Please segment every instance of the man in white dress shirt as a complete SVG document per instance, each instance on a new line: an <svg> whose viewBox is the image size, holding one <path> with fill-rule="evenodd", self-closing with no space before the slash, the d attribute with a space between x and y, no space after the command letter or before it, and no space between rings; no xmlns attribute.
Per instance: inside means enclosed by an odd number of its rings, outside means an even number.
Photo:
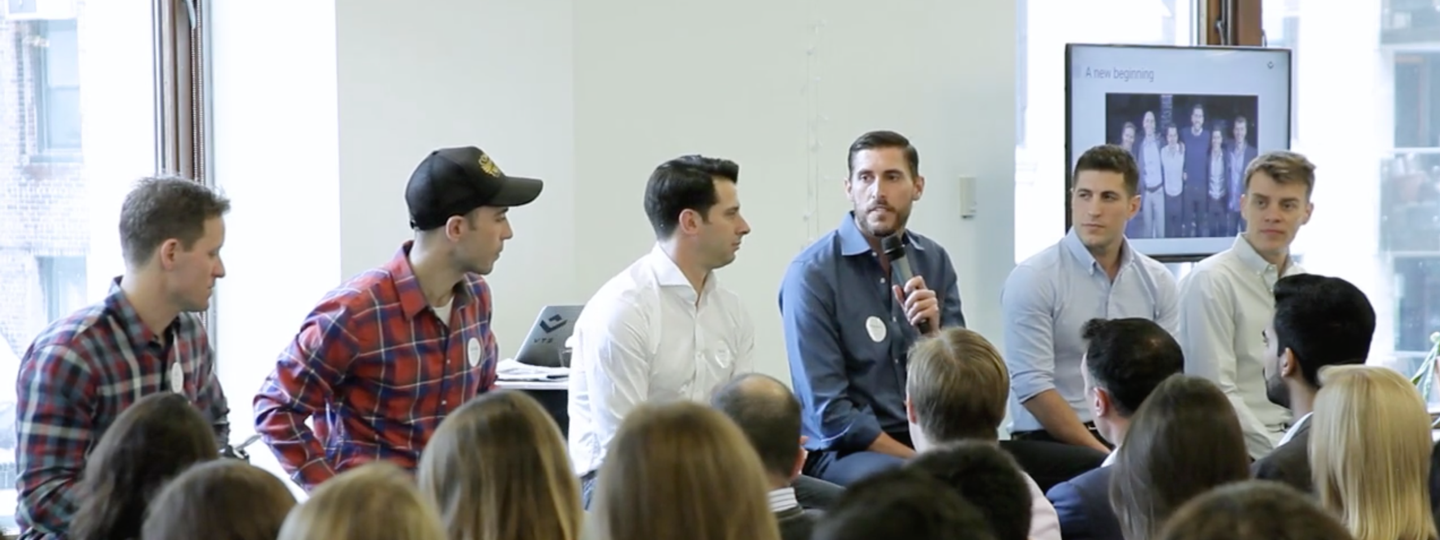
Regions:
<svg viewBox="0 0 1440 540"><path fill-rule="evenodd" d="M658 240L652 250L602 286L588 302L576 323L568 402L570 420L569 449L575 470L582 480L582 494L587 506L607 447L627 412L643 402L683 399L705 402L717 386L753 368L754 324L737 295L720 287L712 271L734 262L741 240L751 229L741 214L737 193L738 165L731 161L692 155L664 162L650 175L643 203Z"/></svg>
<svg viewBox="0 0 1440 540"><path fill-rule="evenodd" d="M1260 459L1274 448L1291 421L1291 412L1267 399L1264 363L1268 351L1263 336L1274 315L1273 287L1280 278L1305 272L1290 257L1289 248L1300 228L1309 221L1313 210L1314 165L1304 156L1290 151L1274 151L1259 156L1246 167L1240 206L1245 229L1235 240L1232 248L1201 261L1181 283L1178 339L1184 351L1186 373L1211 379L1227 394L1240 420L1251 459Z"/></svg>

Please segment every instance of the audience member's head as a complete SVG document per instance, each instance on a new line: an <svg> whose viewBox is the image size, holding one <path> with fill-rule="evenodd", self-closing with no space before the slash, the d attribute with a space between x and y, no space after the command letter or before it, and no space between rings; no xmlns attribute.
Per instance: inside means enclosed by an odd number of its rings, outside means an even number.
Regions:
<svg viewBox="0 0 1440 540"><path fill-rule="evenodd" d="M1221 485L1248 479L1250 460L1237 416L1227 397L1214 383L1202 378L1184 375L1173 375L1160 384L1140 406L1118 452L1110 490L1111 503L1126 540L1145 540L1155 536L1165 521L1176 509L1196 496Z"/></svg>
<svg viewBox="0 0 1440 540"><path fill-rule="evenodd" d="M1282 483L1259 480L1251 480L1220 487L1197 497L1180 507L1167 522L1157 540L1353 540L1352 536L1337 519L1314 502L1310 496Z"/></svg>
<svg viewBox="0 0 1440 540"><path fill-rule="evenodd" d="M537 538L571 540L578 538L582 514L578 482L573 474L564 441L554 420L535 399L520 391L488 392L466 403L443 421L424 449L417 476L421 492L435 503L450 539L519 540Z"/></svg>
<svg viewBox="0 0 1440 540"><path fill-rule="evenodd" d="M1023 472L1012 457L996 445L975 441L965 441L935 448L921 453L905 466L930 476L947 485L979 509L989 525L996 540L1025 540L1029 535L1032 516L1032 496Z"/></svg>
<svg viewBox="0 0 1440 540"><path fill-rule="evenodd" d="M1320 368L1331 365L1363 364L1368 357L1376 322L1376 314L1366 295L1351 283L1342 279L1311 274L1298 274L1279 279L1274 287L1275 313L1271 326L1264 334L1269 357L1265 367L1268 398L1273 402L1288 408L1292 406L1292 392L1305 392L1305 412L1320 386L1319 374Z"/></svg>
<svg viewBox="0 0 1440 540"><path fill-rule="evenodd" d="M1088 343L1083 361L1082 377L1085 382L1086 393L1097 429L1102 436L1113 444L1121 443L1129 426L1130 419L1156 387L1169 377L1183 371L1184 361L1182 350L1170 333L1151 320L1138 318L1094 319L1087 322L1082 329L1082 338Z"/></svg>
<svg viewBox="0 0 1440 540"><path fill-rule="evenodd" d="M445 540L446 536L438 514L433 506L420 494L411 475L392 463L378 460L344 472L320 484L312 493L310 498L292 511L284 522L278 540Z"/></svg>
<svg viewBox="0 0 1440 540"><path fill-rule="evenodd" d="M793 393L781 381L762 374L753 373L740 376L720 388L712 398L712 406L726 415L738 426L757 453L770 479L770 488L775 489L787 486L799 475L806 455L801 446L801 407Z"/></svg>
<svg viewBox="0 0 1440 540"><path fill-rule="evenodd" d="M193 464L219 457L219 449L212 426L184 395L165 392L144 397L122 412L104 433L87 458L79 491L79 506L69 532L73 540L101 540L137 538L150 503L165 484Z"/></svg>
<svg viewBox="0 0 1440 540"><path fill-rule="evenodd" d="M909 469L898 469L877 474L850 485L837 503L815 529L812 540L863 540L886 539L927 540L997 540L985 518L973 505L941 482Z"/></svg>
<svg viewBox="0 0 1440 540"><path fill-rule="evenodd" d="M1432 445L1429 416L1425 404L1415 387L1403 376L1389 368L1357 365L1325 367L1320 373L1322 388L1318 395L1311 423L1309 454L1313 483L1322 505L1337 515L1357 540L1434 540L1438 532L1431 512L1428 479Z"/></svg>
<svg viewBox="0 0 1440 540"><path fill-rule="evenodd" d="M224 459L196 465L177 477L164 488L152 503L149 515L145 518L142 537L146 540L275 540L288 514L296 504L295 498L281 479L262 469L238 460Z"/></svg>
<svg viewBox="0 0 1440 540"><path fill-rule="evenodd" d="M909 352L906 385L908 415L912 437L918 450L923 451L929 445L972 439L991 441L998 439L998 430L1005 417L1009 393L1009 379L1005 364L998 350L980 334L968 329L953 327L942 330L938 337L918 341Z"/></svg>
<svg viewBox="0 0 1440 540"><path fill-rule="evenodd" d="M684 538L692 540L778 540L777 522L768 505L769 486L760 460L740 429L721 413L702 404L686 401L641 404L626 415L611 443L596 482L594 520L599 529L596 536L610 540L648 540L664 538Z"/></svg>

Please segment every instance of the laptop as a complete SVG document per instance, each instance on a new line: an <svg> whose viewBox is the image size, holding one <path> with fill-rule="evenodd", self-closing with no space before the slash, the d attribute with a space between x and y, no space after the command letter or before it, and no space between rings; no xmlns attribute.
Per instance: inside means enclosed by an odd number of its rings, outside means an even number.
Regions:
<svg viewBox="0 0 1440 540"><path fill-rule="evenodd" d="M533 325L515 357L517 363L546 367L569 367L569 355L565 349L565 344L572 334L575 324L583 309L584 305L547 305L541 309Z"/></svg>

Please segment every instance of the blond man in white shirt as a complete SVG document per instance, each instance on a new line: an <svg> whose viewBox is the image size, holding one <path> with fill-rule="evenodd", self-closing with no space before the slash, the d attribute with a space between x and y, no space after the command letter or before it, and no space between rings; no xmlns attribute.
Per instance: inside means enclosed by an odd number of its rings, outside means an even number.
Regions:
<svg viewBox="0 0 1440 540"><path fill-rule="evenodd" d="M743 238L751 229L740 213L737 191L738 165L731 161L692 155L664 162L652 174L647 185L644 205L658 241L652 250L602 286L589 301L576 324L569 388L569 447L576 474L582 478L582 493L587 506L607 447L626 414L641 402L683 399L705 402L715 388L740 373L753 371L754 324L738 296L720 286L712 271L733 263Z"/></svg>
<svg viewBox="0 0 1440 540"><path fill-rule="evenodd" d="M1268 352L1263 335L1272 320L1275 308L1273 288L1280 278L1305 272L1290 256L1290 247L1300 228L1308 222L1313 211L1314 164L1301 154L1287 151L1275 151L1260 155L1246 167L1240 206L1245 229L1235 240L1232 248L1201 261L1181 283L1178 339L1185 354L1185 373L1211 379L1227 394L1240 420L1252 460L1262 458L1275 447L1291 421L1291 411L1267 399L1264 361Z"/></svg>
<svg viewBox="0 0 1440 540"><path fill-rule="evenodd" d="M997 349L983 336L968 329L953 327L941 330L938 336L918 342L910 351L906 389L906 406L910 435L918 455L912 462L923 471L935 473L957 465L945 462L963 458L959 455L926 458L930 450L947 451L955 444L970 441L999 447L998 432L1009 404L1009 378L1006 365ZM1007 458L975 465L989 468L960 476L992 475L1005 474L996 468L1012 468L1022 478L1028 501L1017 484L1014 490L1004 489L1005 482L998 483L987 496L990 500L972 502L991 506L988 516L998 538L1013 539L1022 535L1030 540L1061 540L1059 519L1055 509L1036 482L1007 453ZM964 478L948 478L950 482L963 482ZM1029 504L1028 512L1024 512L1020 504Z"/></svg>

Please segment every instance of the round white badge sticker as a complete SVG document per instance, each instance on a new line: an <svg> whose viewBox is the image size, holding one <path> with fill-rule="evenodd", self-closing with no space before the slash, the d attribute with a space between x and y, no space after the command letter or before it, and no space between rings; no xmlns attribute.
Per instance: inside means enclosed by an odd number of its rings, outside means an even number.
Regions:
<svg viewBox="0 0 1440 540"><path fill-rule="evenodd" d="M871 316L866 319L866 328L870 338L877 343L881 342L886 338L887 332L886 325L881 319L875 316Z"/></svg>
<svg viewBox="0 0 1440 540"><path fill-rule="evenodd" d="M184 372L179 362L172 364L169 375L171 390L175 393L184 394Z"/></svg>
<svg viewBox="0 0 1440 540"><path fill-rule="evenodd" d="M478 339L472 336L468 341L467 346L467 357L469 364L473 367L477 366L480 362L481 358L481 345Z"/></svg>

